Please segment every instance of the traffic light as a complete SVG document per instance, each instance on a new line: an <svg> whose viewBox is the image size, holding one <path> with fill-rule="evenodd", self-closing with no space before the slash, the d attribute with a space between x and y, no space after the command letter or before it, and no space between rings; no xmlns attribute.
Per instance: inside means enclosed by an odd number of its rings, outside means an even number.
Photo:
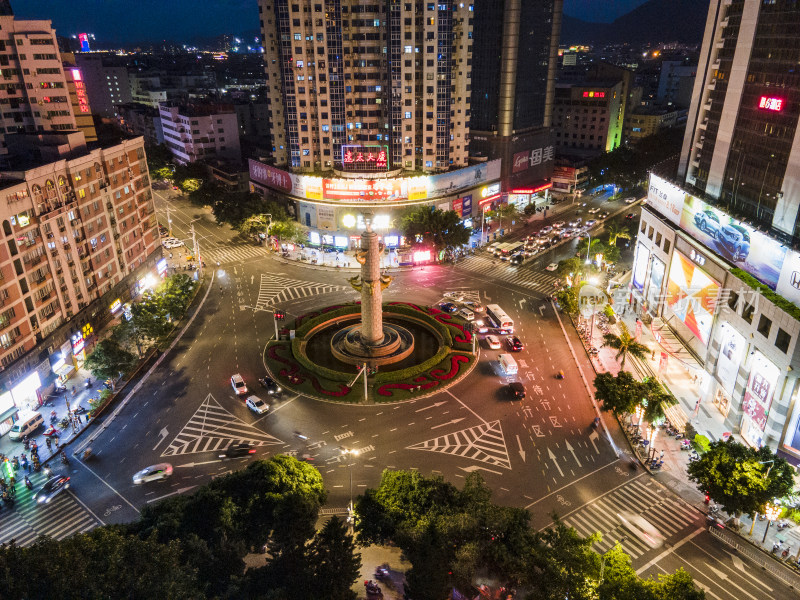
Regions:
<svg viewBox="0 0 800 600"><path fill-rule="evenodd" d="M276 321L283 321L285 318L285 311L281 310L276 310L274 313L274 317Z"/></svg>
<svg viewBox="0 0 800 600"><path fill-rule="evenodd" d="M706 494L704 498L704 504L708 505L710 502L710 495L708 494Z"/></svg>

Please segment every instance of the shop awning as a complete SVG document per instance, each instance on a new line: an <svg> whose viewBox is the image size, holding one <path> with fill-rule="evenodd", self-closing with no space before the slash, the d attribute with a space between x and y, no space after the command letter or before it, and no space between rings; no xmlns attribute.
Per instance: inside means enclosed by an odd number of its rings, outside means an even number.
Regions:
<svg viewBox="0 0 800 600"><path fill-rule="evenodd" d="M0 414L0 422L2 422L6 420L15 414L19 410L18 407L14 406L1 413Z"/></svg>

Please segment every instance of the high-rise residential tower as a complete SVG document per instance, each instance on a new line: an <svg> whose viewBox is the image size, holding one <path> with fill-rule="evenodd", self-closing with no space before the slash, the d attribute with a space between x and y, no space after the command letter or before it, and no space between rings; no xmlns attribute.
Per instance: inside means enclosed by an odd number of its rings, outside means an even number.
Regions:
<svg viewBox="0 0 800 600"><path fill-rule="evenodd" d="M553 164L549 129L551 124L563 1L559 0L474 0L474 18L471 80L470 153L474 156L503 159L503 177L511 187L519 179L528 184L549 178Z"/></svg>
<svg viewBox="0 0 800 600"><path fill-rule="evenodd" d="M275 163L308 172L342 168L343 146L385 146L390 169L422 170L430 173L467 165L470 110L470 77L472 56L473 2L442 1L434 2L391 0L366 3L356 0L258 0L264 40L264 58L269 90Z"/></svg>
<svg viewBox="0 0 800 600"><path fill-rule="evenodd" d="M680 178L723 208L784 239L800 237L797 220L800 203L800 131L797 126L800 113L800 46L796 43L800 27L800 10L795 2L787 0L711 0L679 167Z"/></svg>

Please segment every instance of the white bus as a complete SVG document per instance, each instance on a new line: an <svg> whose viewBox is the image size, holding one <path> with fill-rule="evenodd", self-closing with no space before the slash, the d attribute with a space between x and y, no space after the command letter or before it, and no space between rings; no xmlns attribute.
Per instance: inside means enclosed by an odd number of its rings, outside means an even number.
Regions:
<svg viewBox="0 0 800 600"><path fill-rule="evenodd" d="M513 333L514 323L512 319L496 304L488 304L486 307L486 313L496 325L497 329L505 330L505 333Z"/></svg>

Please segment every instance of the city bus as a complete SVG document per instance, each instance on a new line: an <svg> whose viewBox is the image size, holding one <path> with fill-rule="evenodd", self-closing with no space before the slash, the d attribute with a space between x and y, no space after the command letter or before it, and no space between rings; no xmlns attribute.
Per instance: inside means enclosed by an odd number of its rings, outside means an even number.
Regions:
<svg viewBox="0 0 800 600"><path fill-rule="evenodd" d="M496 304L488 304L486 307L486 315L496 324L496 328L503 330L505 330L504 333L513 333L514 323L512 319Z"/></svg>

